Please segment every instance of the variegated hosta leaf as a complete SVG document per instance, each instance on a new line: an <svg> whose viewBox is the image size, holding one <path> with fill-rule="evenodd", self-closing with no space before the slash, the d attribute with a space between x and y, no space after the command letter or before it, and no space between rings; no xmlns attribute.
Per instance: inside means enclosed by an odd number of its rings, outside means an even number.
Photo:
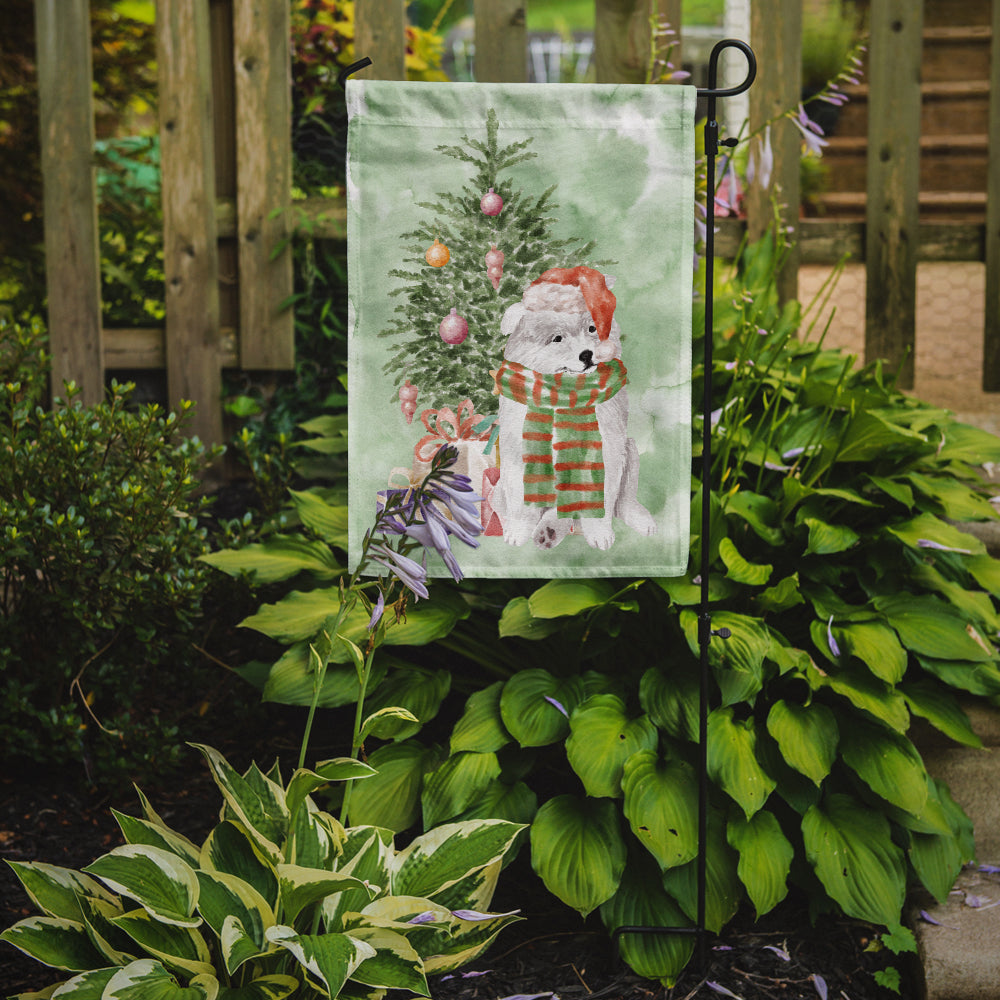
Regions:
<svg viewBox="0 0 1000 1000"><path fill-rule="evenodd" d="M223 987L219 994L217 1000L284 1000L292 995L300 985L300 981L292 976L277 974L273 974L260 977L247 984L237 987Z"/></svg>
<svg viewBox="0 0 1000 1000"><path fill-rule="evenodd" d="M452 755L435 770L425 777L421 798L424 826L433 827L444 821L453 819L476 801L499 776L501 769L495 753L462 752Z"/></svg>
<svg viewBox="0 0 1000 1000"><path fill-rule="evenodd" d="M226 873L198 871L200 894L198 908L207 923L221 940L226 920L237 920L243 937L249 938L257 954L266 949L265 929L275 923L275 916L270 905L250 884ZM240 961L231 966L229 960L233 949L226 949L227 971L232 975L240 963L250 956L241 955ZM230 938L235 933L231 929ZM241 944L241 953L245 951Z"/></svg>
<svg viewBox="0 0 1000 1000"><path fill-rule="evenodd" d="M46 915L79 921L83 916L79 900L81 896L89 896L113 903L117 900L97 880L75 870L38 862L8 861L9 865L36 907Z"/></svg>
<svg viewBox="0 0 1000 1000"><path fill-rule="evenodd" d="M279 864L278 871L281 897L282 911L286 919L293 921L304 908L329 896L347 889L359 889L368 893L370 899L376 893L367 887L362 880L338 871L325 871L293 865Z"/></svg>
<svg viewBox="0 0 1000 1000"><path fill-rule="evenodd" d="M403 935L385 928L366 926L354 928L350 933L352 938L366 942L375 950L375 955L363 961L351 975L350 979L368 986L389 989L403 989L425 997L430 995L421 957Z"/></svg>
<svg viewBox="0 0 1000 1000"><path fill-rule="evenodd" d="M394 858L391 884L393 893L433 898L465 877L499 861L510 848L522 826L501 820L479 820L444 825L419 836Z"/></svg>
<svg viewBox="0 0 1000 1000"><path fill-rule="evenodd" d="M655 749L658 741L658 731L649 717L644 715L632 720L627 716L624 701L614 695L593 695L576 708L571 715L570 724L571 733L566 742L566 753L570 765L581 780L588 796L618 798L622 793L621 788L623 767L628 758L638 751Z"/></svg>
<svg viewBox="0 0 1000 1000"><path fill-rule="evenodd" d="M806 856L826 890L848 916L882 925L892 925L899 922L905 891L905 866L901 849L893 843L888 821L881 813L865 806L847 794L831 794L821 803L810 808L803 819L802 827Z"/></svg>
<svg viewBox="0 0 1000 1000"><path fill-rule="evenodd" d="M455 725L451 736L450 749L452 754L462 751L495 752L510 742L511 736L503 725L500 708L500 696L504 685L502 681L498 681L468 697L462 716Z"/></svg>
<svg viewBox="0 0 1000 1000"><path fill-rule="evenodd" d="M458 969L479 957L490 945L503 928L522 918L515 912L488 915L480 914L475 920L463 919L461 915L468 911L458 910L452 912L454 920L449 933L441 932L439 941L430 954L424 955L424 969L427 974L440 974Z"/></svg>
<svg viewBox="0 0 1000 1000"><path fill-rule="evenodd" d="M677 760L661 761L653 750L638 752L626 761L623 774L624 812L636 837L657 861L662 870L686 863L698 854L698 825L697 812L698 790L696 778L690 765Z"/></svg>
<svg viewBox="0 0 1000 1000"><path fill-rule="evenodd" d="M185 927L196 927L202 921L195 913L199 892L198 879L190 865L170 851L142 844L126 844L113 850L86 867L85 871L98 877L112 890L138 902L151 916L164 923Z"/></svg>
<svg viewBox="0 0 1000 1000"><path fill-rule="evenodd" d="M794 849L783 833L775 816L769 811L761 810L750 819L738 816L729 821L726 836L730 845L739 852L738 874L759 917L768 912L788 894L787 879L794 854Z"/></svg>
<svg viewBox="0 0 1000 1000"><path fill-rule="evenodd" d="M829 773L835 759L839 736L839 731L833 712L826 706L815 701L806 706L778 699L772 706L767 719L767 730L780 746L782 756L789 765L808 777L818 786Z"/></svg>
<svg viewBox="0 0 1000 1000"><path fill-rule="evenodd" d="M168 967L179 969L189 975L209 974L213 971L210 952L202 935L194 929L159 922L141 908L113 918L112 923L123 931L148 953L159 959Z"/></svg>
<svg viewBox="0 0 1000 1000"><path fill-rule="evenodd" d="M907 812L918 815L922 812L928 796L927 774L920 756L908 737L855 718L851 723L850 738L843 741L841 755L849 767L878 795Z"/></svg>
<svg viewBox="0 0 1000 1000"><path fill-rule="evenodd" d="M290 926L276 925L266 932L269 941L289 951L311 978L327 990L330 996L337 996L347 980L364 961L375 956L375 949L365 942L342 933L333 933L318 935L298 935Z"/></svg>
<svg viewBox="0 0 1000 1000"><path fill-rule="evenodd" d="M219 993L219 984L216 978L209 974L196 976L187 987L180 986L174 976L158 962L150 959L141 959L116 972L105 988L101 1000L216 1000Z"/></svg>
<svg viewBox="0 0 1000 1000"><path fill-rule="evenodd" d="M51 997L57 1000L101 1000L106 986L118 971L120 967L116 966L88 971L75 976L58 986L55 990L49 989L41 993L21 994L11 1000L32 997L36 998Z"/></svg>
<svg viewBox="0 0 1000 1000"><path fill-rule="evenodd" d="M568 717L585 695L582 680L578 677L559 679L545 669L528 669L517 673L505 683L500 699L501 717L505 728L523 747L548 745L564 738L569 730Z"/></svg>
<svg viewBox="0 0 1000 1000"><path fill-rule="evenodd" d="M649 926L654 927L689 927L692 923L674 900L663 889L655 863L638 855L630 859L617 892L600 907L600 915L607 930L612 933L619 927ZM695 936L688 934L626 934L619 937L620 955L637 974L672 986L692 955Z"/></svg>
<svg viewBox="0 0 1000 1000"><path fill-rule="evenodd" d="M732 918L744 896L744 890L737 874L737 857L726 841L725 822L721 814L713 810L709 814L707 828L705 926L714 933L719 933L724 925ZM697 919L698 899L697 859L684 865L670 869L662 874L662 882L665 889L678 903L687 916L693 921Z"/></svg>
<svg viewBox="0 0 1000 1000"><path fill-rule="evenodd" d="M614 894L619 885L626 861L626 847L620 831L617 806L609 800L562 795L550 799L541 806L532 825L530 834L532 866L552 893L585 916Z"/></svg>
<svg viewBox="0 0 1000 1000"><path fill-rule="evenodd" d="M311 868L328 869L334 868L344 840L344 829L337 819L315 808L311 799L307 799L303 807L299 808L294 815L288 841L285 846L286 859L291 863Z"/></svg>
<svg viewBox="0 0 1000 1000"><path fill-rule="evenodd" d="M216 826L202 846L199 867L205 871L217 871L234 876L251 885L273 908L277 905L278 891L277 875L272 864L265 856L242 824L231 821L224 821Z"/></svg>
<svg viewBox="0 0 1000 1000"><path fill-rule="evenodd" d="M113 809L111 810L127 842L131 844L143 844L160 848L176 855L193 867L197 866L199 857L199 848L184 836L162 825L150 821L129 816Z"/></svg>
<svg viewBox="0 0 1000 1000"><path fill-rule="evenodd" d="M707 767L710 778L733 798L741 807L748 818L762 807L767 798L776 786L776 782L765 772L758 762L756 754L756 735L753 718L738 722L733 717L733 707L714 709L708 719Z"/></svg>
<svg viewBox="0 0 1000 1000"><path fill-rule="evenodd" d="M347 831L337 869L342 874L352 876L367 884L367 888L348 889L323 899L322 906L324 925L327 930L343 930L342 921L344 913L361 911L371 901L371 892L386 892L389 884L392 849L391 832L372 827L353 827Z"/></svg>
<svg viewBox="0 0 1000 1000"><path fill-rule="evenodd" d="M373 767L353 758L337 758L318 763L313 770L303 768L297 769L289 782L285 795L286 806L289 814L294 815L306 798L318 789L333 781L351 780L372 777L377 773Z"/></svg>
<svg viewBox="0 0 1000 1000"><path fill-rule="evenodd" d="M387 828L395 832L401 832L414 824L420 816L420 796L425 772L435 767L440 759L436 751L412 740L382 746L369 756L369 762L378 772L374 777L353 786L350 803L350 825L369 825Z"/></svg>
<svg viewBox="0 0 1000 1000"><path fill-rule="evenodd" d="M122 915L124 911L120 902L110 903L103 899L87 896L80 899L85 924L92 942L105 958L105 964L123 966L141 956L133 940L112 923L115 918Z"/></svg>
<svg viewBox="0 0 1000 1000"><path fill-rule="evenodd" d="M247 776L240 776L217 750L204 745L193 744L206 757L216 783L228 807L239 821L244 825L267 858L274 864L280 859L279 845L285 837L289 818L283 789L258 771L251 769Z"/></svg>
<svg viewBox="0 0 1000 1000"><path fill-rule="evenodd" d="M75 972L105 966L105 960L95 949L82 923L64 918L35 916L20 921L0 933L0 941L5 941L42 963L54 968Z"/></svg>

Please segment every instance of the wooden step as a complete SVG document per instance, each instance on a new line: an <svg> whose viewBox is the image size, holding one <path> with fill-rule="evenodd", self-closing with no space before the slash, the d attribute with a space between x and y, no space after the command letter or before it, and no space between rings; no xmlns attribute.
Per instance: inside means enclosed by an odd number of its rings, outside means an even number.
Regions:
<svg viewBox="0 0 1000 1000"><path fill-rule="evenodd" d="M989 25L991 21L991 0L924 0L924 11L923 18L925 28L951 25L959 22L964 25Z"/></svg>
<svg viewBox="0 0 1000 1000"><path fill-rule="evenodd" d="M985 217L986 201L986 192L928 192L919 193L919 211L921 219L974 222L981 223ZM865 220L867 199L863 191L849 192L829 192L815 198L825 217L860 220Z"/></svg>
<svg viewBox="0 0 1000 1000"><path fill-rule="evenodd" d="M990 75L990 49L992 33L989 25L964 26L942 26L926 28L923 33L923 51L921 65L921 78L924 83L963 80L988 80Z"/></svg>
<svg viewBox="0 0 1000 1000"><path fill-rule="evenodd" d="M988 146L986 135L922 136L920 140L920 189L930 191L985 191L987 186ZM866 187L868 142L865 136L831 136L824 152L824 158L828 164L831 188L835 191L861 191Z"/></svg>

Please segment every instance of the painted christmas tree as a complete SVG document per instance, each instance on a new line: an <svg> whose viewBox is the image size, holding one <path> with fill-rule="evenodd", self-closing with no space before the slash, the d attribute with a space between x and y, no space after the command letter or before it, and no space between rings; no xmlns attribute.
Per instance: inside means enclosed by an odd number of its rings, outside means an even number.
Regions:
<svg viewBox="0 0 1000 1000"><path fill-rule="evenodd" d="M404 282L392 294L400 297L390 328L379 335L396 339L391 359L383 368L398 388L398 398L406 419L426 408L455 407L468 398L482 416L497 411L490 370L497 368L504 354L499 322L507 307L521 298L524 288L549 268L587 264L595 243L553 238L554 185L538 194L517 189L509 173L512 167L538 155L528 149L533 139L499 145L499 122L494 109L487 111L485 142L463 134L462 145L435 147L443 155L468 165L470 176L463 189L439 192L434 201L416 203L427 219L418 229L402 234L407 267L389 272ZM455 177L454 169L445 163L442 176Z"/></svg>

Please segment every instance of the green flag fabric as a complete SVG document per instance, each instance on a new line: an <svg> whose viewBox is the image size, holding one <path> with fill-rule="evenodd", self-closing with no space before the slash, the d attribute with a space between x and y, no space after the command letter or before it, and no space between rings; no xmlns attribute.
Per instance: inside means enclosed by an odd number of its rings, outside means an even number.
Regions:
<svg viewBox="0 0 1000 1000"><path fill-rule="evenodd" d="M687 569L691 486L691 325L694 247L694 88L675 86L408 83L348 81L349 414L349 557L354 567L384 491L417 486L441 445L458 447L457 471L470 477L483 529L478 548L455 546L455 556L468 577L677 576ZM448 576L450 568L431 550L427 575Z"/></svg>

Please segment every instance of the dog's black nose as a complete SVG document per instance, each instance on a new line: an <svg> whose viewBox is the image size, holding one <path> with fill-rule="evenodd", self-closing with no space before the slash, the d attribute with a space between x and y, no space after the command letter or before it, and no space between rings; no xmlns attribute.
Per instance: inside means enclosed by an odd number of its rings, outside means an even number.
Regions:
<svg viewBox="0 0 1000 1000"><path fill-rule="evenodd" d="M584 350L579 355L579 360L583 363L585 367L591 367L593 364L593 352L590 350Z"/></svg>

